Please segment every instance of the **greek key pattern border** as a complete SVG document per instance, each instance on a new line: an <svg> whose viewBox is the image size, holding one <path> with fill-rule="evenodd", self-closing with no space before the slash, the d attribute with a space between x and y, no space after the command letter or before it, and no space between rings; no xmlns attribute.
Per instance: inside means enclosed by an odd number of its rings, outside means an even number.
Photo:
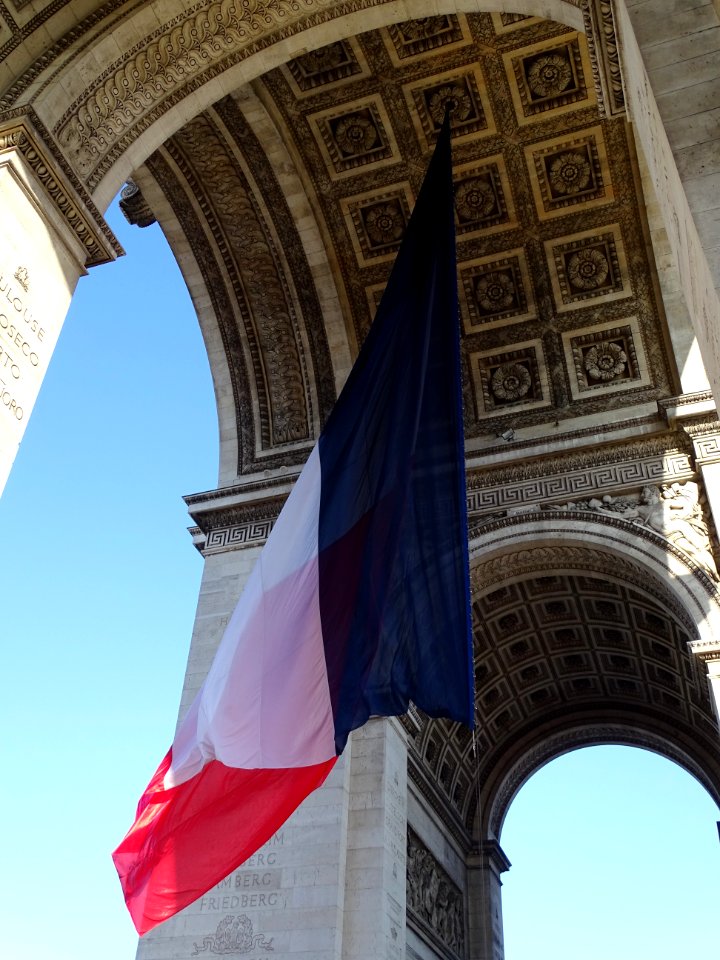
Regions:
<svg viewBox="0 0 720 960"><path fill-rule="evenodd" d="M622 491L648 484L691 479L695 475L689 455L682 452L674 452L634 461L593 465L555 475L513 479L504 476L482 488L468 489L467 502L468 515L472 518L525 506L567 501L606 491ZM222 523L207 530L206 539L201 553L208 555L263 544L268 536L282 505L279 501L274 516L253 517L233 523ZM477 483L483 475L476 474L468 479Z"/></svg>
<svg viewBox="0 0 720 960"><path fill-rule="evenodd" d="M710 436L712 437L698 438L694 440L697 460L700 462L715 462L720 460L720 436Z"/></svg>
<svg viewBox="0 0 720 960"><path fill-rule="evenodd" d="M254 520L211 530L208 534L202 552L204 556L230 551L240 548L256 546L264 544L274 524L275 519L266 519L262 520Z"/></svg>
<svg viewBox="0 0 720 960"><path fill-rule="evenodd" d="M695 475L689 455L681 452L674 452L666 455L634 461L589 466L585 468L551 476L544 476L499 483L479 489L470 490L468 494L468 511L470 515L495 512L505 509L533 504L571 499L603 490L621 490L645 484L689 479Z"/></svg>

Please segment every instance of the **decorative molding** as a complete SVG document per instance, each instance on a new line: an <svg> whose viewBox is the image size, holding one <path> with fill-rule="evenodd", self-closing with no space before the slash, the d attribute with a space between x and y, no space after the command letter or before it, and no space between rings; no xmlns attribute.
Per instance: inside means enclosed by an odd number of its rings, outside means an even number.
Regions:
<svg viewBox="0 0 720 960"><path fill-rule="evenodd" d="M558 510L556 506L536 513L518 513L498 519L493 519L471 531L476 536L485 536L495 531L511 528L519 523L534 519L557 522L553 530L554 536L572 535L576 531L560 526L564 519L614 528L614 535L619 542L623 542L632 528L633 540L644 540L674 556L700 584L715 605L720 602L717 584L712 576L688 553L666 538L648 527L633 525L625 519L574 510ZM533 566L525 567L525 563L534 564L537 560L525 546L516 554L508 553L494 560L486 570L484 579L476 579L480 574L471 575L471 583L478 587L498 582L508 576L508 563L512 568L512 574L518 576L537 568ZM564 561L573 556L573 565L578 562L584 548L569 547L562 548ZM692 631L694 627L686 612L681 614L681 608L677 606L678 616L682 615L684 624ZM552 548L548 547L549 552L544 561L546 570L553 567ZM643 570L638 587L647 581L647 573ZM595 564L591 569L599 569ZM613 569L612 565L604 569Z"/></svg>
<svg viewBox="0 0 720 960"><path fill-rule="evenodd" d="M694 655L701 661L707 663L720 661L720 641L703 641L695 640L690 643L690 647Z"/></svg>
<svg viewBox="0 0 720 960"><path fill-rule="evenodd" d="M252 53L275 42L281 29L284 36L304 30L310 16L341 16L349 5L332 0L259 0L239 6L231 0L220 0L211 4L203 0L165 22L107 67L60 117L53 130L58 140L73 158L79 172L92 189L128 145L174 104L182 101L195 89ZM207 16L210 5L214 16Z"/></svg>
<svg viewBox="0 0 720 960"><path fill-rule="evenodd" d="M711 390L704 390L658 400L658 408L668 424L673 427L676 421L682 421L692 418L706 417L708 424L717 423L716 404Z"/></svg>
<svg viewBox="0 0 720 960"><path fill-rule="evenodd" d="M671 441L678 438L674 435L603 450L555 457L551 465L546 461L478 470L468 466L467 487L467 507L472 529L477 531L517 510L552 510L569 501L586 500L593 496L635 493L644 485L680 482L694 479L696 475L688 452L678 449ZM190 514L206 537L214 530L219 531L216 542L217 549L233 549L260 543L263 523L277 517L287 494L299 473L284 470L274 476L184 497Z"/></svg>
<svg viewBox="0 0 720 960"><path fill-rule="evenodd" d="M0 121L0 154L15 150L20 154L43 187L50 201L56 208L84 249L86 257L84 265L88 267L111 261L124 252L87 193L53 145L42 124L32 111L14 111Z"/></svg>
<svg viewBox="0 0 720 960"><path fill-rule="evenodd" d="M213 527L207 534L201 553L206 556L246 547L262 545L266 540L274 524L273 518L263 520L255 520L224 527Z"/></svg>
<svg viewBox="0 0 720 960"><path fill-rule="evenodd" d="M595 84L600 114L603 118L625 115L626 109L618 45L614 19L612 0L583 0L582 7L593 78Z"/></svg>
<svg viewBox="0 0 720 960"><path fill-rule="evenodd" d="M521 507L566 501L596 494L615 493L634 489L645 484L689 480L696 476L689 453L677 448L676 437L635 443L600 451L555 458L551 463L546 461L478 471L470 470L468 474L468 511L471 517Z"/></svg>
<svg viewBox="0 0 720 960"><path fill-rule="evenodd" d="M284 504L285 496L248 503L239 502L230 496L225 496L222 503L213 506L211 501L204 499L192 503L192 498L185 498L189 508L190 515L197 525L197 531L202 534L202 541L199 537L196 544L203 555L207 555L261 545L265 542Z"/></svg>
<svg viewBox="0 0 720 960"><path fill-rule="evenodd" d="M11 109L27 88L33 84L39 76L55 63L63 53L74 46L82 48L82 39L99 25L113 19L115 14L120 12L118 19L125 19L128 13L126 0L108 0L93 12L89 13L40 54L16 80L0 98L0 109L7 110ZM14 24L15 28L9 40L0 47L0 60L4 61L36 31L40 29L46 22L67 6L67 0L51 0L30 19L21 26ZM23 7L33 1L25 0ZM9 25L11 18L6 18Z"/></svg>

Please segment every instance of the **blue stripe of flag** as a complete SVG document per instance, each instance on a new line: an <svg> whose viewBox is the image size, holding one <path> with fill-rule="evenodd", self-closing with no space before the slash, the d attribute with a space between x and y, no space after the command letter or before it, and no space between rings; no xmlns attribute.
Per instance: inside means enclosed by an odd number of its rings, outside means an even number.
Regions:
<svg viewBox="0 0 720 960"><path fill-rule="evenodd" d="M473 683L458 312L449 125L446 120L373 326L319 441L322 480L319 525L319 580L321 620L335 724L337 752L341 753L350 732L373 715L390 716L406 712L410 700L431 716L444 716L473 726Z"/></svg>

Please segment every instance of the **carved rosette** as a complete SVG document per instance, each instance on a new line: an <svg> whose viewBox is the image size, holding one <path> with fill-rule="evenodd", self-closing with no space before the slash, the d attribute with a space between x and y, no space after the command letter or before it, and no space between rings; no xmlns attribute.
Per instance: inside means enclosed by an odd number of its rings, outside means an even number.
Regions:
<svg viewBox="0 0 720 960"><path fill-rule="evenodd" d="M586 189L590 183L591 175L590 165L582 153L575 151L564 153L552 161L549 168L549 178L552 189L558 194L574 194Z"/></svg>
<svg viewBox="0 0 720 960"><path fill-rule="evenodd" d="M535 96L544 98L558 96L567 88L573 78L572 68L566 58L557 53L554 53L537 58L529 69L527 78L530 89Z"/></svg>
<svg viewBox="0 0 720 960"><path fill-rule="evenodd" d="M601 251L595 248L589 248L577 252L571 255L567 264L567 275L572 287L582 290L592 290L596 289L604 284L609 274L610 268L607 258Z"/></svg>
<svg viewBox="0 0 720 960"><path fill-rule="evenodd" d="M611 341L605 341L593 346L584 354L584 365L589 377L593 380L609 381L622 376L625 372L627 360L627 355L618 343Z"/></svg>
<svg viewBox="0 0 720 960"><path fill-rule="evenodd" d="M530 389L532 381L530 374L524 365L517 363L501 365L493 374L491 380L491 389L497 399L513 401L525 397Z"/></svg>

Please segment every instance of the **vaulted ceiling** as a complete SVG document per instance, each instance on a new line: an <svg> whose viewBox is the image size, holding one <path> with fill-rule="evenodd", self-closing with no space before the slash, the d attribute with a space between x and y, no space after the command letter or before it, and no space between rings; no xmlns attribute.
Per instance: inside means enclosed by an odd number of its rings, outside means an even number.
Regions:
<svg viewBox="0 0 720 960"><path fill-rule="evenodd" d="M498 13L434 16L360 34L304 54L231 93L192 119L147 160L123 202L129 218L145 222L156 214L168 236L193 294L215 377L225 458L220 492L197 496L198 524L205 509L217 526L232 523L275 471L293 470L303 463L372 320L448 105L451 113L466 432L471 500L477 501L476 534L520 488L520 475L502 476L511 440L527 461L525 503L560 502L575 469L585 471L583 484L637 485L671 464L679 480L692 477L687 440L671 434L658 412L658 403L680 392L652 253L637 159L619 88L600 80L601 67L582 34L537 17ZM559 551L544 558L546 573L516 573L495 584L476 582L475 611L478 753L465 730L409 717L414 776L463 840L470 836L480 799L485 833L497 833L513 790L552 753L586 742L619 739L665 750L720 789L717 734L703 670L686 649L696 630L662 583L645 580L611 553ZM598 444L613 437L617 445L598 453ZM551 490L553 469L566 479Z"/></svg>
<svg viewBox="0 0 720 960"><path fill-rule="evenodd" d="M301 462L332 403L338 371L331 325L339 323L354 355L372 320L448 103L451 107L468 449L491 446L508 428L529 427L536 436L586 430L600 411L643 420L655 400L676 393L677 375L670 361L631 136L617 96L599 95L585 37L559 24L514 14L430 17L359 35L303 55L222 100L190 122L147 161L147 169L164 194L198 265L225 348L239 437L238 476L278 462Z"/></svg>

